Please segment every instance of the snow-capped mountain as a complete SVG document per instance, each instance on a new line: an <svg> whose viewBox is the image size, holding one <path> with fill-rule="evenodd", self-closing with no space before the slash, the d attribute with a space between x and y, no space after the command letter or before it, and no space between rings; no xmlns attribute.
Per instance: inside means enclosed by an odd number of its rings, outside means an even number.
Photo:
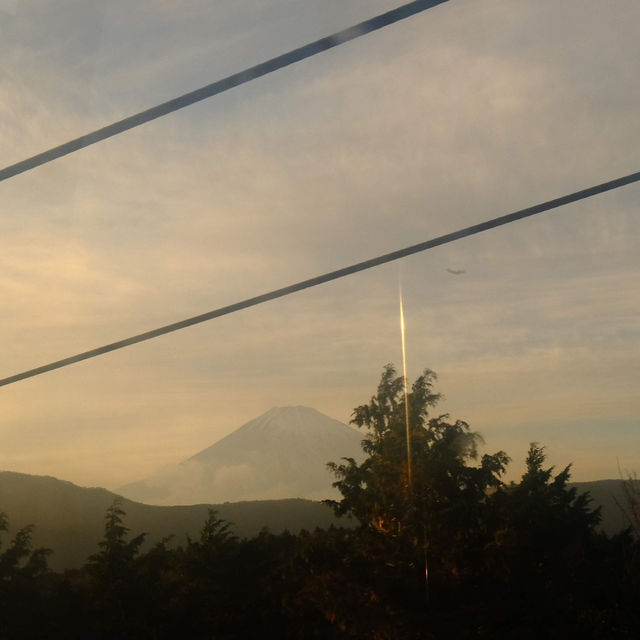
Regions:
<svg viewBox="0 0 640 640"><path fill-rule="evenodd" d="M337 492L331 485L334 478L325 465L330 461L338 461L343 457L362 458L361 433L309 407L297 406L274 408L244 425L219 441L176 466L138 482L121 487L118 492L130 499L158 505L230 502L234 501L288 498L305 498L317 500L336 496Z"/></svg>

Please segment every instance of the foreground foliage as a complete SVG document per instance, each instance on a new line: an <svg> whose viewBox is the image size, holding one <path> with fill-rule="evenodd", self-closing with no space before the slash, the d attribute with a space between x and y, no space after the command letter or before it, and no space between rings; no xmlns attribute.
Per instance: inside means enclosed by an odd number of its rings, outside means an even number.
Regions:
<svg viewBox="0 0 640 640"><path fill-rule="evenodd" d="M336 512L360 523L355 527L276 535L265 530L252 539L236 539L230 525L211 509L198 538L179 541L167 538L141 553L145 533L132 536L125 524L126 515L118 500L107 510L103 538L83 568L58 574L47 570L47 550L31 548L31 527L18 531L5 549L0 545L0 638L376 638L380 639L441 638L618 638L640 638L640 542L631 529L611 538L595 532L600 513L590 507L590 498L569 487L570 465L559 472L545 465L544 448L532 443L526 457L526 471L518 483L505 484L502 478L509 460L504 451L478 457L481 438L464 422L430 414L441 396L433 391L436 375L428 370L414 382L408 400L411 441L411 475L408 466L404 382L389 364L385 369L377 391L368 404L355 408L352 422L364 430L365 459L360 465L350 458L330 465L343 499L332 503ZM0 514L0 544L9 531L7 516Z"/></svg>

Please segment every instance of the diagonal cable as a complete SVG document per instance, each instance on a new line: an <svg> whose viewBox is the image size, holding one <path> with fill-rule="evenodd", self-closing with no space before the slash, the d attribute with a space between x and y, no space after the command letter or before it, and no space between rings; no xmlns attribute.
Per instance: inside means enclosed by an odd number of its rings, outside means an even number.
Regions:
<svg viewBox="0 0 640 640"><path fill-rule="evenodd" d="M375 31L443 3L449 0L416 0L353 26L290 51L200 88L96 130L4 168L0 170L0 181L6 180L17 175L161 117L221 93L345 43Z"/></svg>
<svg viewBox="0 0 640 640"><path fill-rule="evenodd" d="M566 195L505 215L482 222L426 241L330 272L226 306L105 345L20 373L0 379L0 386L4 386L113 351L126 347L251 307L306 289L362 271L442 245L529 217L575 202L640 181L640 172L628 175Z"/></svg>

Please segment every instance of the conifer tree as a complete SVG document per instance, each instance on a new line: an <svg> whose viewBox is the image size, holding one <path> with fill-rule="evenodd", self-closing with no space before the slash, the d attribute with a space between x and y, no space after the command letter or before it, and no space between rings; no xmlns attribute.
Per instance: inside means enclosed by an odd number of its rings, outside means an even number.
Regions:
<svg viewBox="0 0 640 640"><path fill-rule="evenodd" d="M434 565L441 577L454 581L470 567L471 558L486 541L485 523L490 493L502 484L501 477L509 460L503 451L478 458L478 447L483 441L479 434L471 431L469 425L461 420L451 421L447 414L430 418L429 411L442 397L433 389L437 376L428 368L414 382L408 395L411 475L409 466L403 378L397 376L392 364L385 367L376 393L367 404L355 408L351 423L367 430L362 445L367 457L360 465L352 458L328 465L338 479L334 483L343 496L340 501L329 501L338 515L348 514L356 517L363 527L394 541L395 552L407 555L407 562L417 565L415 552L426 553L434 559Z"/></svg>

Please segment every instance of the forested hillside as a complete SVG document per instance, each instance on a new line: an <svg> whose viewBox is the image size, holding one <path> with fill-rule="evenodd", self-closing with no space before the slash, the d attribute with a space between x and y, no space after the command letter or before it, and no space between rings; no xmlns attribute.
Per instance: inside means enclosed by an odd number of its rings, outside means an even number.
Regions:
<svg viewBox="0 0 640 640"><path fill-rule="evenodd" d="M49 565L57 571L81 566L91 554L97 552L98 542L102 536L104 513L117 497L114 493L98 488L84 488L53 478L0 471L0 512L5 512L9 519L10 534L27 525L34 525L33 546L50 548ZM264 527L276 534L287 530L296 533L303 529L313 530L317 527L327 527L338 521L329 507L319 502L297 499L228 503L224 504L163 507L142 504L122 498L122 508L127 512L127 525L134 531L148 533L141 550L147 549L167 536L173 535L175 543L184 543L187 535L197 537L210 507L214 506L222 518L232 523L232 531L239 537L255 536Z"/></svg>
<svg viewBox="0 0 640 640"><path fill-rule="evenodd" d="M117 495L102 488L83 488L68 482L49 477L28 475L4 471L0 473L0 512L6 513L9 518L10 533L14 533L25 525L33 525L33 545L51 549L53 553L49 557L49 565L57 571L81 566L89 555L94 553L103 531L103 515ZM186 535L197 536L210 507L215 508L222 518L231 523L232 532L239 537L252 537L265 527L275 534L287 530L297 534L302 528L312 532L316 527L326 528L331 525L354 526L356 521L339 520L327 505L309 500L295 499L252 501L222 504L162 507L142 504L122 498L122 505L127 514L127 524L132 530L147 533L143 550L166 536L173 535L176 542L184 542ZM624 500L623 480L603 480L591 482L570 484L580 493L589 492L593 500L593 505L601 507L602 519L597 528L613 536L627 525L618 503Z"/></svg>

